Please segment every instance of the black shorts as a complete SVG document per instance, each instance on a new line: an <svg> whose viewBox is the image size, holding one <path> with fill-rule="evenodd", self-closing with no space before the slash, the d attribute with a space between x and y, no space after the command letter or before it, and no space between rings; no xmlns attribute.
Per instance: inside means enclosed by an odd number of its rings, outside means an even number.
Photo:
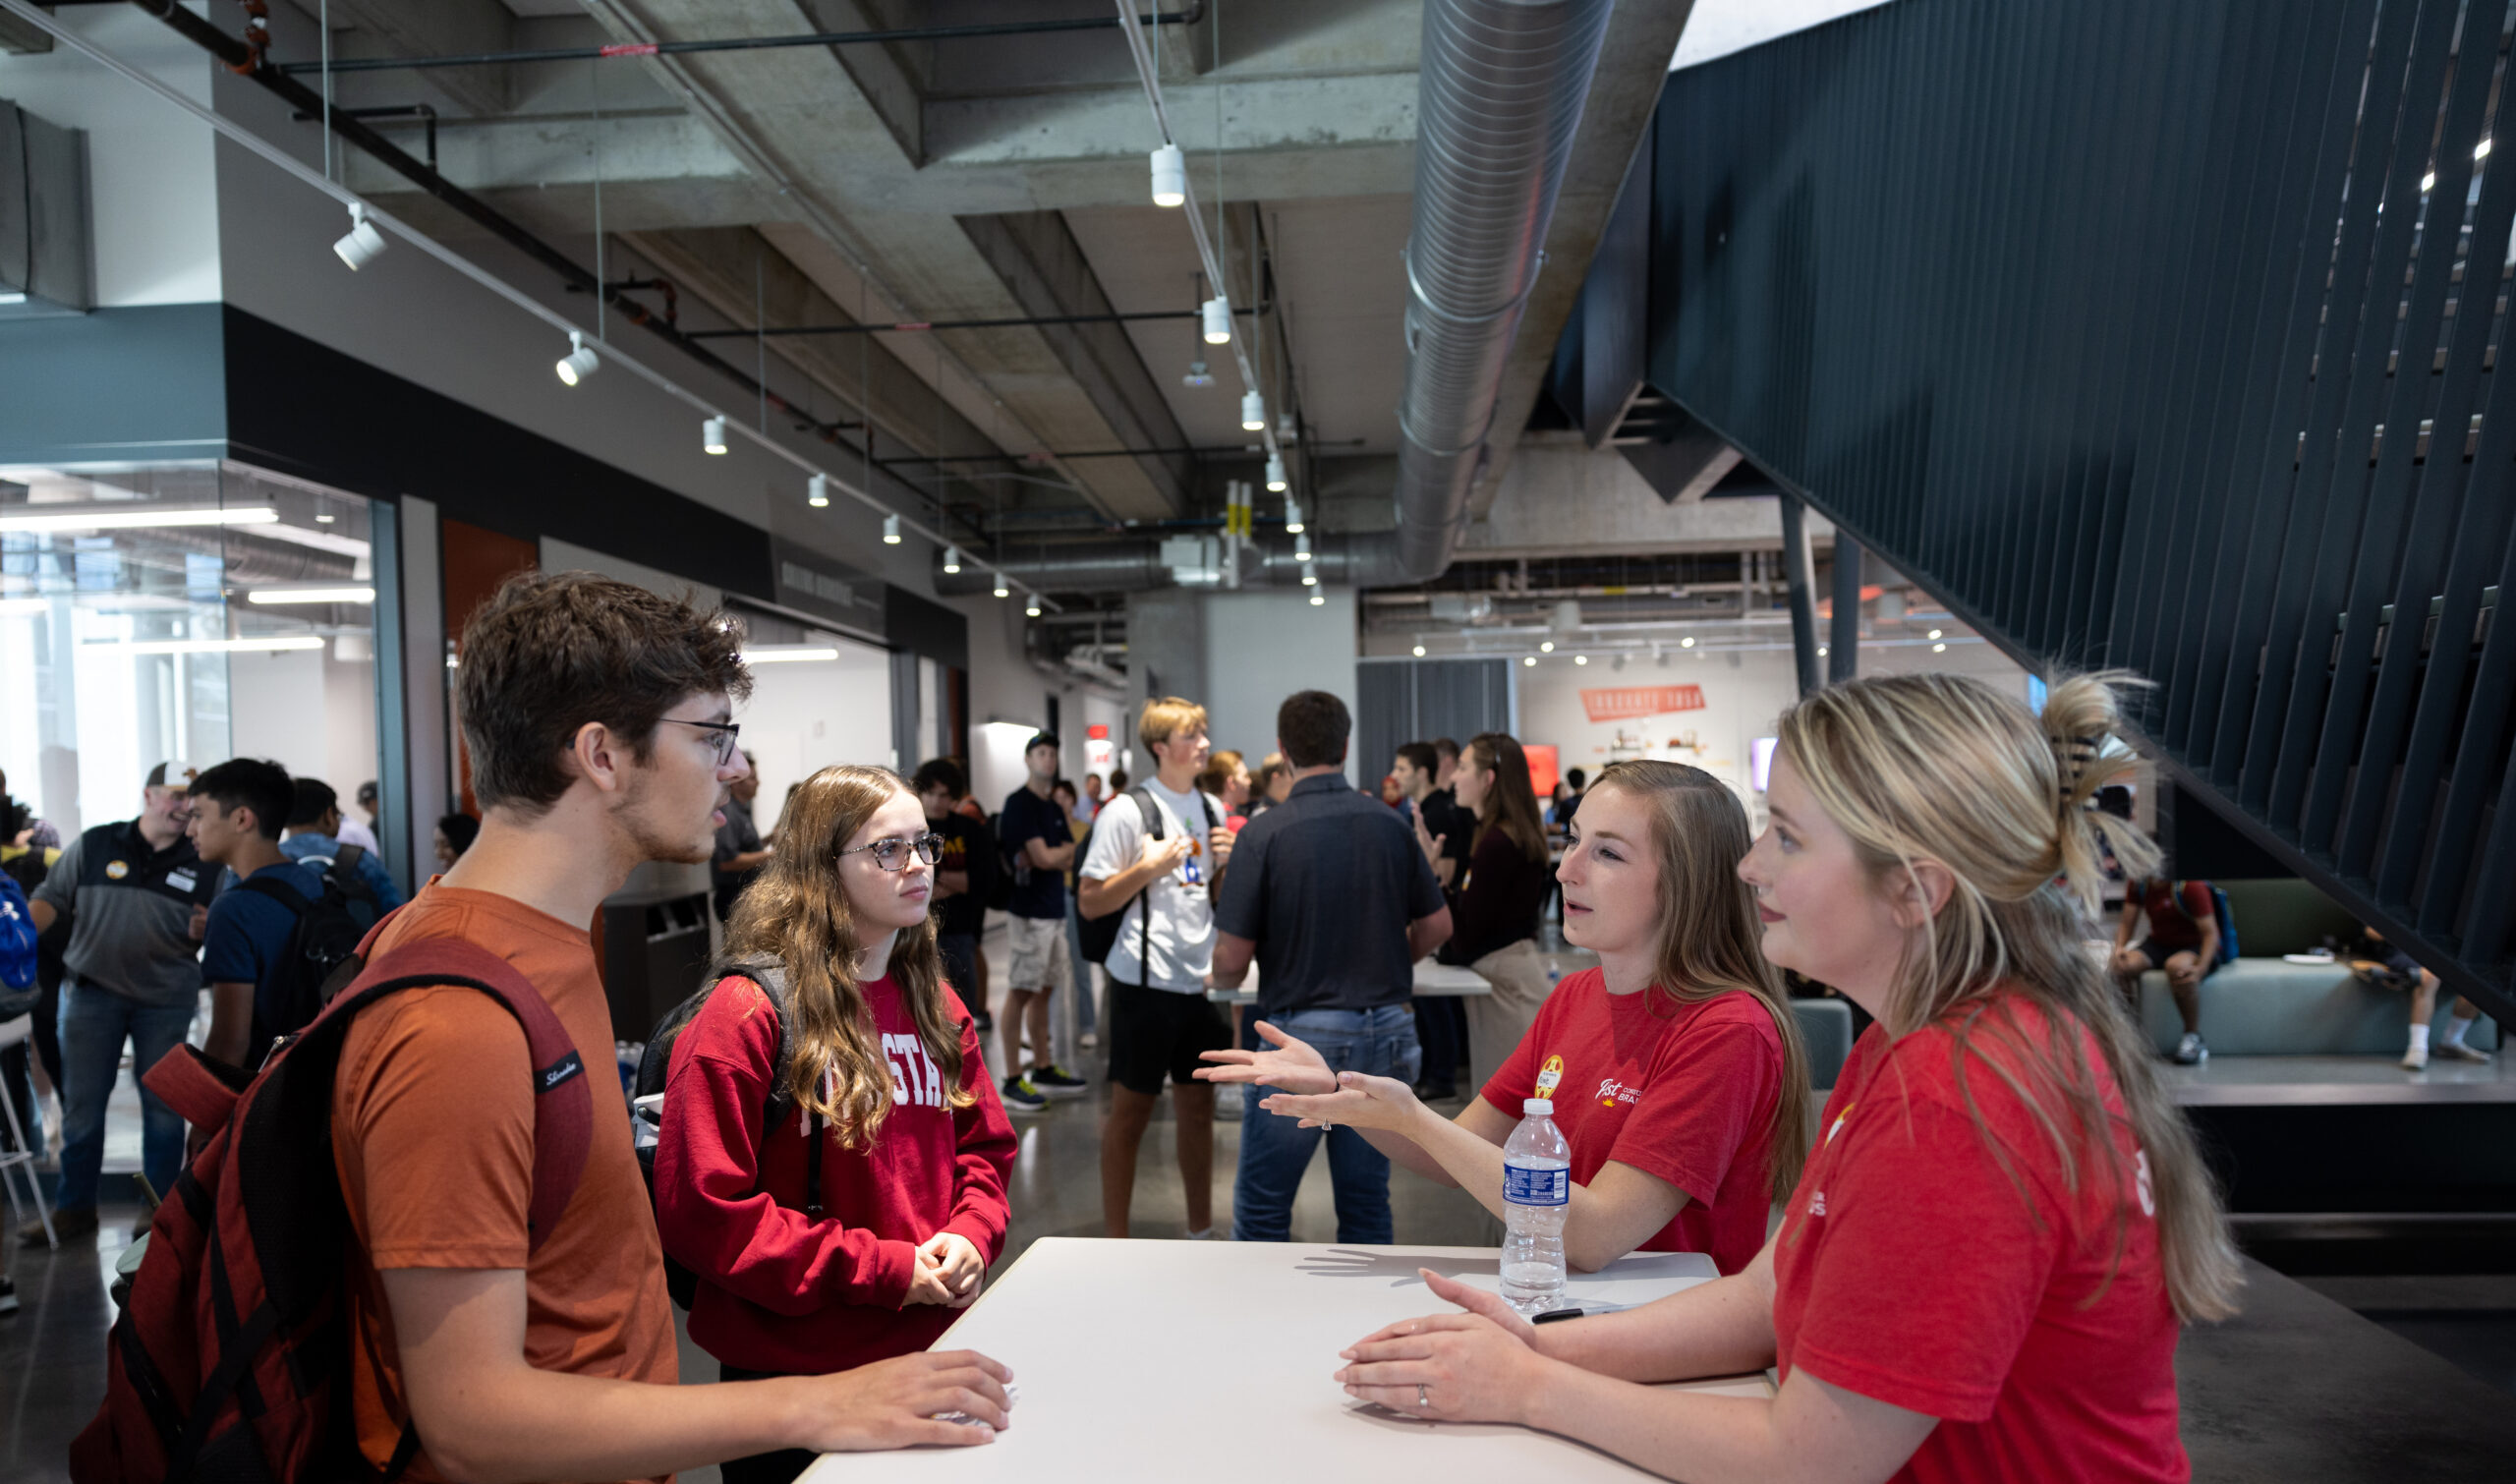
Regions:
<svg viewBox="0 0 2516 1484"><path fill-rule="evenodd" d="M1218 1007L1199 993L1181 993L1123 984L1113 979L1108 986L1107 1013L1111 1080L1126 1089L1149 1096L1159 1096L1166 1077L1184 1086L1194 1084L1201 1052L1226 1050L1229 1045L1229 1030Z"/></svg>
<svg viewBox="0 0 2516 1484"><path fill-rule="evenodd" d="M2169 947L2150 938L2136 945L2136 950L2146 957L2152 969L2163 971L2169 957L2180 952L2199 952L2200 948ZM2225 968L2225 959L2214 955L2208 969L2203 976L2205 980Z"/></svg>

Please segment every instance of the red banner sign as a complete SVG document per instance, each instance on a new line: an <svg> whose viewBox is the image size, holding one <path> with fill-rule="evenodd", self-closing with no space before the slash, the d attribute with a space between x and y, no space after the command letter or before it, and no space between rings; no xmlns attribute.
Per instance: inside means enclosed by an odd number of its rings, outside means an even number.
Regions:
<svg viewBox="0 0 2516 1484"><path fill-rule="evenodd" d="M1588 718L1593 723L1634 718L1703 709L1707 706L1699 686L1690 684L1583 689L1579 694Z"/></svg>

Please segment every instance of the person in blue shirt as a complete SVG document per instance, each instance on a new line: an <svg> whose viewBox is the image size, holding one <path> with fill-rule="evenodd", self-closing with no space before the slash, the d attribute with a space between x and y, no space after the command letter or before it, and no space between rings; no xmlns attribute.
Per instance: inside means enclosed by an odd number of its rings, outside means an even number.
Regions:
<svg viewBox="0 0 2516 1484"><path fill-rule="evenodd" d="M293 779L294 799L288 822L278 846L282 854L298 862L314 861L319 871L323 865L337 860L345 843L341 838L343 816L334 790L322 780L301 777ZM356 876L375 894L380 911L389 911L403 904L406 897L372 848L362 848L355 867Z"/></svg>
<svg viewBox="0 0 2516 1484"><path fill-rule="evenodd" d="M255 891L222 891L210 904L202 944L201 978L212 994L212 1022L203 1046L204 1054L238 1067L255 1068L274 1038L259 1010L295 929L298 915L280 902ZM310 899L321 896L324 888L319 868L291 860L281 849L281 822L293 810L295 792L291 778L277 763L238 758L201 772L190 788L197 809L187 829L203 861L228 868L242 881L269 875Z"/></svg>

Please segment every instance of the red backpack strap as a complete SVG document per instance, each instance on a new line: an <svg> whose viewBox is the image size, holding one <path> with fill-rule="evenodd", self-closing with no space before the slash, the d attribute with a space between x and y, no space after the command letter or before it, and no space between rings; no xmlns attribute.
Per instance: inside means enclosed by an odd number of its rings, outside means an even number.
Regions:
<svg viewBox="0 0 2516 1484"><path fill-rule="evenodd" d="M507 960L463 939L418 939L376 957L325 1010L325 1015L352 1013L370 999L408 988L452 985L476 989L501 1003L525 1030L535 1084L535 1149L532 1197L528 1215L531 1248L538 1250L574 1195L591 1150L593 1104L585 1064L569 1034L536 987Z"/></svg>

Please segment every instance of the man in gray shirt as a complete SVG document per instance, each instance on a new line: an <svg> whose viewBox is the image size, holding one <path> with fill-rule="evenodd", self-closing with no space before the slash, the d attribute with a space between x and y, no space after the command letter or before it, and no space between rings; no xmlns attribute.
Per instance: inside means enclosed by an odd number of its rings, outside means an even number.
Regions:
<svg viewBox="0 0 2516 1484"><path fill-rule="evenodd" d="M64 915L73 918L59 1018L63 1064L64 1142L55 1227L65 1240L82 1239L95 1233L105 1115L126 1042L132 1047L135 1082L186 1038L195 1015L200 987L199 949L218 873L200 861L184 831L193 808L186 791L197 770L169 761L148 773L140 818L88 828L63 853L30 902L30 914L39 932ZM160 1198L170 1194L184 1155L185 1122L143 1086L143 1173ZM39 1224L30 1224L20 1233L24 1245L38 1245L47 1239Z"/></svg>
<svg viewBox="0 0 2516 1484"><path fill-rule="evenodd" d="M716 830L711 865L715 909L720 921L728 921L735 900L766 866L772 854L757 829L752 807L761 786L755 771L730 785L730 796L722 809L724 822ZM756 767L752 753L742 753L747 767Z"/></svg>

